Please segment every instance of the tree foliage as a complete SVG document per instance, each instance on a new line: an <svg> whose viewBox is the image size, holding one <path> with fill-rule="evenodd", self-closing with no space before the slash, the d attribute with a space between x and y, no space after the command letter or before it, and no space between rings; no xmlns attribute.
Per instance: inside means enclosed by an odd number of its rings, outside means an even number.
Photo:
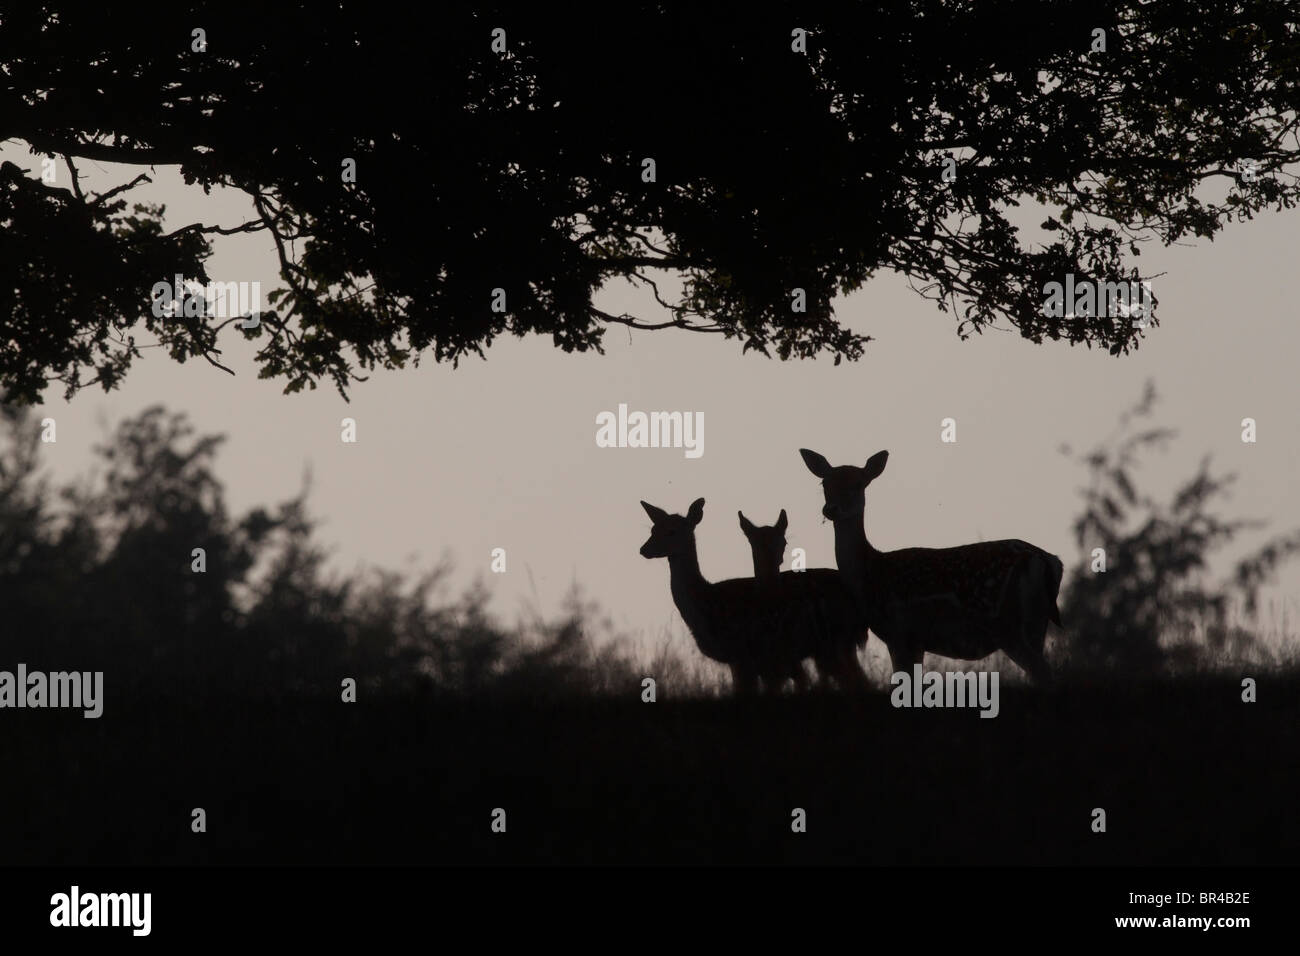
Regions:
<svg viewBox="0 0 1300 956"><path fill-rule="evenodd" d="M283 284L263 318L260 372L296 390L328 378L343 392L369 369L476 355L501 335L547 335L564 351L597 350L611 325L718 333L769 356L859 358L870 338L837 322L832 301L887 268L955 315L963 337L1003 320L1031 341L1058 340L1127 353L1145 332L1113 315L1051 320L1042 313L1042 285L1067 273L1100 281L1138 280L1140 243L1213 236L1228 220L1294 204L1300 35L1293 6L1267 1L1171 3L1105 0L920 0L765 5L759 9L703 1L675 14L657 3L500 4L442 5L426 24L405 4L278 4L254 8L152 0L128 5L4 4L0 20L0 138L59 161L61 180L41 182L38 166L0 165L0 385L13 401L38 401L45 384L115 386L149 334L179 359L217 356L219 323L203 318L164 321L149 314L151 284L178 273L204 282L210 236L251 231L273 239ZM240 190L255 212L247 222L195 222L164 233L159 210L127 202L153 166L178 166L187 183ZM620 279L642 286L655 306L644 314L612 314L597 306L597 290ZM85 195L74 175L89 162L127 164L121 184L102 195ZM1028 199L1047 207L1046 242L1026 242L1011 221L1016 205ZM1212 202L1202 187L1219 181L1232 187ZM792 312L793 289L806 291L807 312ZM342 181L343 160L356 160L356 183ZM492 289L506 291L506 311L492 311ZM505 53L492 48L493 29L504 29ZM944 158L955 161L956 180L943 181ZM655 160L655 182L642 179L645 159Z"/></svg>

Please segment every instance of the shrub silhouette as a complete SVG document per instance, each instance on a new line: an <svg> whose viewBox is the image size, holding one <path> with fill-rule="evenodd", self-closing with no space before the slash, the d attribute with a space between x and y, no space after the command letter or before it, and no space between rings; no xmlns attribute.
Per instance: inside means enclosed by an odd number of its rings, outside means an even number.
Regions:
<svg viewBox="0 0 1300 956"><path fill-rule="evenodd" d="M1167 503L1140 492L1135 473L1143 454L1164 447L1177 433L1165 427L1138 427L1151 416L1158 396L1149 382L1140 401L1121 416L1117 432L1079 459L1089 473L1090 483L1082 492L1085 507L1072 526L1083 560L1068 574L1062 613L1068 635L1068 664L1078 670L1106 669L1146 675L1170 668L1182 670L1261 652L1255 634L1229 624L1229 610L1235 598L1253 617L1259 589L1283 561L1300 551L1300 530L1275 539L1238 563L1229 579L1212 586L1204 578L1210 554L1233 541L1240 532L1262 526L1262 521L1222 518L1211 509L1227 493L1235 475L1213 475L1205 457L1194 475L1177 489ZM1093 571L1093 550L1105 549L1105 573Z"/></svg>
<svg viewBox="0 0 1300 956"><path fill-rule="evenodd" d="M5 609L4 657L41 669L104 670L119 692L196 696L214 693L336 695L345 676L373 692L431 691L457 695L538 695L604 693L636 687L637 675L617 640L597 649L596 637L613 636L612 627L575 589L556 621L535 614L510 629L498 623L487 609L491 593L479 583L454 600L444 595L451 567L446 560L412 580L397 572L368 567L343 580L325 576L327 553L314 539L315 523L306 509L309 476L298 496L271 509L259 507L238 518L229 515L214 467L221 436L195 436L185 417L154 406L120 423L110 442L96 448L103 476L59 489L60 506L39 469L39 429L27 410L0 405L0 605ZM206 572L191 570L195 547L206 551Z"/></svg>

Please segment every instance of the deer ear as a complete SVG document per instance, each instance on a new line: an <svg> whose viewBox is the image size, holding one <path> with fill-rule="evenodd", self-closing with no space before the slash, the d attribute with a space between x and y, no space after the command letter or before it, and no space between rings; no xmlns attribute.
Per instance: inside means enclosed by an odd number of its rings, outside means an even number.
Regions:
<svg viewBox="0 0 1300 956"><path fill-rule="evenodd" d="M782 509L775 526L778 531L783 534L786 530L788 526L788 520L786 510Z"/></svg>
<svg viewBox="0 0 1300 956"><path fill-rule="evenodd" d="M864 475L864 485L868 484L881 474L885 468L888 458L888 451L881 451L869 458L863 469Z"/></svg>
<svg viewBox="0 0 1300 956"><path fill-rule="evenodd" d="M644 501L640 501L641 505L651 519L653 523L657 524L667 519L669 516L666 512Z"/></svg>
<svg viewBox="0 0 1300 956"><path fill-rule="evenodd" d="M833 468L824 457L817 453L807 449L800 449L800 453L808 469L816 476L820 478L825 478Z"/></svg>
<svg viewBox="0 0 1300 956"><path fill-rule="evenodd" d="M687 517L693 525L698 525L702 520L705 501L702 497L694 501L688 510Z"/></svg>
<svg viewBox="0 0 1300 956"><path fill-rule="evenodd" d="M743 515L743 511L738 511L739 522L742 530L747 536L755 530L755 526Z"/></svg>

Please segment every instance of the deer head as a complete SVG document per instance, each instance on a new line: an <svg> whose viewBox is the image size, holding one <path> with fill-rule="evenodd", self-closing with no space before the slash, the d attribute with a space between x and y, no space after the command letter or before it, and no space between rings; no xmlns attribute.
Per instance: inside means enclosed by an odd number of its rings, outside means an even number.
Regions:
<svg viewBox="0 0 1300 956"><path fill-rule="evenodd" d="M738 512L740 526L751 547L755 577L777 575L783 560L787 542L785 533L788 525L787 513L782 509L775 525L764 527L755 525L744 516L742 512Z"/></svg>
<svg viewBox="0 0 1300 956"><path fill-rule="evenodd" d="M865 487L883 472L888 458L888 451L881 451L870 457L864 466L832 466L822 455L807 449L801 449L800 453L808 469L817 477L821 479L825 502L822 514L829 520L850 520L856 517L860 519L865 507Z"/></svg>
<svg viewBox="0 0 1300 956"><path fill-rule="evenodd" d="M703 515L704 499L700 498L693 502L685 516L671 514L644 501L639 502L653 523L650 536L641 547L639 553L645 558L660 558L693 553L695 546L695 527L701 522Z"/></svg>

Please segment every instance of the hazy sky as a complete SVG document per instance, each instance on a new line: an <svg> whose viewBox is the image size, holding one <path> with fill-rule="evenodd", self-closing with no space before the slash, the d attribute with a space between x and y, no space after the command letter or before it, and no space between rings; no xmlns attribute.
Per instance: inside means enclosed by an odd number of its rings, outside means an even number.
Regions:
<svg viewBox="0 0 1300 956"><path fill-rule="evenodd" d="M1240 475L1227 513L1271 519L1268 534L1300 525L1293 478L1300 470L1295 369L1300 343L1293 282L1300 263L1300 215L1283 212L1231 227L1217 241L1164 249L1148 244L1140 261L1144 272L1165 272L1154 284L1161 322L1136 354L1120 358L1059 343L1034 346L1009 330L961 342L953 320L888 272L836 305L841 322L875 338L861 362L833 367L830 359L787 363L741 354L738 341L679 331L609 331L604 355L566 355L541 338L499 340L481 361L376 374L345 403L328 382L308 394L282 395L283 382L258 380L251 347L229 330L222 358L237 378L200 361L181 366L152 349L112 395L89 389L65 404L61 387L49 389L43 413L58 421L58 442L42 449L55 479L85 473L102 428L153 403L188 412L199 432L229 435L217 463L233 513L291 497L310 463L315 481L309 503L340 571L366 564L428 567L446 550L456 559L458 586L480 575L497 595L496 609L511 619L534 587L548 613L575 579L626 629L655 639L666 626L681 630L668 590L668 564L637 555L649 529L639 498L680 514L696 496L708 502L698 536L702 569L710 579L749 575L751 559L735 511L766 525L787 508L790 545L806 548L810 566L834 566L832 527L820 518L821 491L796 452L810 446L837 464L860 463L879 449L890 450L889 467L867 492L868 536L882 550L1019 537L1060 555L1069 567L1078 557L1070 532L1085 473L1057 450L1066 443L1081 451L1108 434L1151 377L1162 396L1154 421L1180 429L1179 439L1140 473L1147 489L1166 490L1190 476L1201 455L1211 454L1216 469ZM681 449L603 449L595 446L596 415L623 403L633 410L704 412L704 455L688 460ZM233 225L253 216L243 194L186 188L171 168L159 168L153 185L132 192L137 201L164 202L169 229L194 221ZM279 285L269 239L255 235L218 238L207 270L214 281L261 281L264 295ZM123 182L138 170L83 162L92 189ZM1272 595L1286 597L1293 631L1300 572L1292 567ZM605 294L604 309L644 308L639 297L616 287ZM40 161L10 143L0 156L32 170ZM1258 443L1242 443L1240 421L1249 415L1258 421ZM359 443L340 442L340 419L357 419ZM491 550L506 548L508 573L489 574ZM940 421L957 420L957 443L940 443ZM1242 554L1263 535L1244 539L1228 555Z"/></svg>

